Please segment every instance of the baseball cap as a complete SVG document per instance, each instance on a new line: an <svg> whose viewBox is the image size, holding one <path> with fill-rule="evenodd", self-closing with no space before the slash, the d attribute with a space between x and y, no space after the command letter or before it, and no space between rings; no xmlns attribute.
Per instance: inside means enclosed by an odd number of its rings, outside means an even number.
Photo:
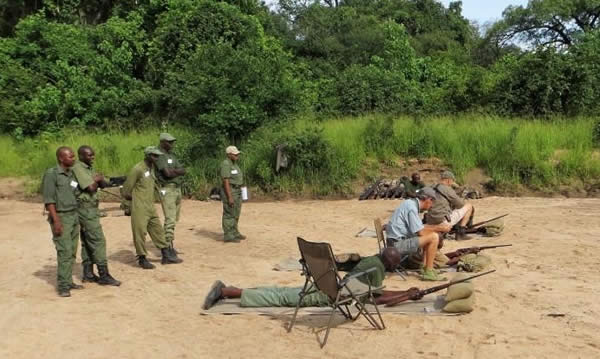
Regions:
<svg viewBox="0 0 600 359"><path fill-rule="evenodd" d="M147 155L152 155L150 154L157 155L161 155L163 154L157 147L153 146L149 146L144 149L144 154Z"/></svg>
<svg viewBox="0 0 600 359"><path fill-rule="evenodd" d="M241 153L236 146L228 146L226 149L226 154L232 154L236 155Z"/></svg>
<svg viewBox="0 0 600 359"><path fill-rule="evenodd" d="M161 141L166 141L171 142L169 141L174 141L177 139L171 135L170 134L165 132L160 134L159 139Z"/></svg>
<svg viewBox="0 0 600 359"><path fill-rule="evenodd" d="M456 179L454 175L451 171L443 171L441 175L441 179L451 179L455 181Z"/></svg>
<svg viewBox="0 0 600 359"><path fill-rule="evenodd" d="M425 196L434 199L436 199L436 194L435 190L430 187L424 187L416 191L417 197L420 197Z"/></svg>

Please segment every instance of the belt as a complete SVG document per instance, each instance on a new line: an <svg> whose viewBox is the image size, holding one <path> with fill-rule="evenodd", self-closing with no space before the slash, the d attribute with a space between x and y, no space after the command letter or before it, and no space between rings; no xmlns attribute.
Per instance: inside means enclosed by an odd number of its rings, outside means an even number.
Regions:
<svg viewBox="0 0 600 359"><path fill-rule="evenodd" d="M79 208L98 208L99 202L79 202Z"/></svg>
<svg viewBox="0 0 600 359"><path fill-rule="evenodd" d="M242 185L240 185L230 184L231 187L235 189L238 189L242 187Z"/></svg>
<svg viewBox="0 0 600 359"><path fill-rule="evenodd" d="M76 212L77 208L73 208L75 209L65 210L57 210L57 213L63 214L67 214Z"/></svg>
<svg viewBox="0 0 600 359"><path fill-rule="evenodd" d="M177 184L173 183L168 183L162 186L163 187L177 188L178 186Z"/></svg>

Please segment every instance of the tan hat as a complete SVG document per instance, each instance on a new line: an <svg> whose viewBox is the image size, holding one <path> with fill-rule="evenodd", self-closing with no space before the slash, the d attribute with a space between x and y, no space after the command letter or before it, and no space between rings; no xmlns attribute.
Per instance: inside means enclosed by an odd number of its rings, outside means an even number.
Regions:
<svg viewBox="0 0 600 359"><path fill-rule="evenodd" d="M226 154L232 154L236 155L241 153L236 146L228 146L226 149Z"/></svg>
<svg viewBox="0 0 600 359"><path fill-rule="evenodd" d="M159 137L159 141L167 141L169 142L174 141L177 139L168 133L161 133Z"/></svg>
<svg viewBox="0 0 600 359"><path fill-rule="evenodd" d="M147 155L162 155L163 153L155 146L149 146L144 149L144 154Z"/></svg>

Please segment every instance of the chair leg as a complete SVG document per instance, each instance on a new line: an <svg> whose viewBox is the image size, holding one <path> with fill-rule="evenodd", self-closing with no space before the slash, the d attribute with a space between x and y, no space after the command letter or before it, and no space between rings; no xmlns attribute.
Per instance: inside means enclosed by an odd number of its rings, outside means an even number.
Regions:
<svg viewBox="0 0 600 359"><path fill-rule="evenodd" d="M321 349L322 348L326 345L331 327L335 311L335 307L333 307L328 322L327 329L324 337L324 341L320 344Z"/></svg>
<svg viewBox="0 0 600 359"><path fill-rule="evenodd" d="M296 306L293 316L287 331L288 333L291 332L292 329L295 323L300 306L304 297L305 296L301 294L297 305Z"/></svg>

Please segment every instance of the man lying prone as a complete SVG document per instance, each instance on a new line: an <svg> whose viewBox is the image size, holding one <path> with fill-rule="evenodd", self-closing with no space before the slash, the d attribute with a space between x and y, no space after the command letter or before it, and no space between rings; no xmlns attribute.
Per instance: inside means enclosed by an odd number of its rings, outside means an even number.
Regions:
<svg viewBox="0 0 600 359"><path fill-rule="evenodd" d="M213 306L218 300L228 298L241 298L241 307L297 307L303 287L264 287L244 289L226 285L218 279L212 286L204 302L203 309L207 310ZM354 277L349 279L347 286L353 293L360 293L365 292L370 284L371 288L378 288L382 286L386 270L392 272L398 267L402 259L401 253L395 248L386 248L381 254L363 258L345 277L361 272L372 271L362 276ZM301 307L322 306L328 306L330 301L327 295L319 291L304 296ZM407 291L389 291L379 289L374 292L376 304L383 304L388 302L390 298L397 296Z"/></svg>

